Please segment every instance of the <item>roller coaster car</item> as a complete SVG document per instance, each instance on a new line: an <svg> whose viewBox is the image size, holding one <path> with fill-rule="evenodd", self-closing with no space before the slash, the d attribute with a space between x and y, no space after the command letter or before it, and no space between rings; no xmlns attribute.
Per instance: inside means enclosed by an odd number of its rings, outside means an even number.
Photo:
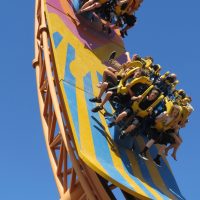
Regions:
<svg viewBox="0 0 200 200"><path fill-rule="evenodd" d="M131 77L138 68L137 68L130 70L125 77L121 79L118 86L117 93L120 94L124 95L128 93L128 88L126 86L127 81L130 77L131 79ZM139 83L150 86L152 83L149 78L150 77L142 76L138 78L134 78L129 84L130 89L131 88L135 86L138 82Z"/></svg>
<svg viewBox="0 0 200 200"><path fill-rule="evenodd" d="M137 59L133 61L129 64L130 68L132 65L135 66L135 62L140 64L137 66L140 67L146 70L147 74L148 72L151 77L153 76L158 77L160 76L160 72L162 68L159 64L155 64L154 66L153 61L154 60L150 57L144 58L140 58L139 56L135 58Z"/></svg>
<svg viewBox="0 0 200 200"><path fill-rule="evenodd" d="M135 68L135 69L129 71L127 75L120 81L118 86L110 89L111 91L117 89L117 95L111 97L113 98L110 99L110 103L114 109L115 110L118 112L120 112L121 108L125 108L123 107L127 104L126 103L130 101L130 97L128 93L128 88L124 85L126 84L126 80L131 77L131 76L134 72L134 71L138 69L139 68ZM142 76L138 78L134 78L129 84L129 85L131 89L135 86L139 84L140 87L138 88L141 89L143 91L147 89L152 84L149 78L144 76Z"/></svg>
<svg viewBox="0 0 200 200"><path fill-rule="evenodd" d="M178 89L180 90L175 90L174 92L174 96L177 98L181 98L182 99L186 97L186 92L182 89Z"/></svg>
<svg viewBox="0 0 200 200"><path fill-rule="evenodd" d="M143 101L151 91L154 87L152 84L142 95L142 98L138 101L134 101L132 105L132 108L133 110L136 115L137 116L138 116L143 118L149 115L149 110L150 108L154 109L164 98L164 94L163 96L160 92L160 95L154 100L156 101L153 101L151 105L150 105L144 110L140 107L142 102L143 102Z"/></svg>
<svg viewBox="0 0 200 200"><path fill-rule="evenodd" d="M144 67L145 63L143 63L143 62L138 60L134 60L134 61L129 62L122 65L123 67L124 68L119 71L119 74L123 74L124 70L129 70L137 68L138 69Z"/></svg>
<svg viewBox="0 0 200 200"><path fill-rule="evenodd" d="M175 96L174 100L178 105L188 107L188 110L189 108L192 112L193 110L193 108L190 103L191 103L192 100L191 97L187 96L186 95L185 91L181 89L182 90L175 90L174 93L174 98Z"/></svg>
<svg viewBox="0 0 200 200"><path fill-rule="evenodd" d="M141 58L140 56L136 55L134 59L134 61L133 59L130 63L129 61L129 66L132 67L132 66L135 67L133 66L148 68L150 69L153 63L151 58Z"/></svg>
<svg viewBox="0 0 200 200"><path fill-rule="evenodd" d="M171 85L172 89L174 87L175 89L175 86L179 83L178 79L177 81L176 78L171 76L172 74L171 75L169 71L165 73L165 74L160 77L160 79L166 83L166 84Z"/></svg>
<svg viewBox="0 0 200 200"><path fill-rule="evenodd" d="M152 59L148 58L144 59L146 58L142 58L140 59L144 64L145 68L150 69L152 65L153 64Z"/></svg>

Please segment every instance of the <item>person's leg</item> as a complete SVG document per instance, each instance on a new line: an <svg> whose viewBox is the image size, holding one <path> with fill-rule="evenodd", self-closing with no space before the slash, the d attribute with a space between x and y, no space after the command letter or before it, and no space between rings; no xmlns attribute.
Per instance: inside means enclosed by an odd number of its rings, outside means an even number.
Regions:
<svg viewBox="0 0 200 200"><path fill-rule="evenodd" d="M123 39L125 36L126 35L128 35L127 32L129 29L133 27L134 26L126 25L121 31L120 29L120 33Z"/></svg>
<svg viewBox="0 0 200 200"><path fill-rule="evenodd" d="M144 148L139 154L139 156L145 160L149 160L148 159L146 155L146 153L149 149L155 142L155 140L154 139L150 139L146 144Z"/></svg>
<svg viewBox="0 0 200 200"><path fill-rule="evenodd" d="M174 144L170 144L170 145L166 147L165 151L165 155L168 156L168 153L170 149L174 148Z"/></svg>
<svg viewBox="0 0 200 200"><path fill-rule="evenodd" d="M134 117L131 123L126 129L121 131L121 133L119 137L119 139L122 139L131 132L137 127L139 126L140 122L138 118ZM128 115L129 114L130 116L130 113L126 114Z"/></svg>
<svg viewBox="0 0 200 200"><path fill-rule="evenodd" d="M175 142L173 151L171 155L174 159L175 160L177 160L176 154L178 149L182 143L182 139L176 135L174 136Z"/></svg>
<svg viewBox="0 0 200 200"><path fill-rule="evenodd" d="M158 153L160 155L162 155L166 148L166 145L164 144L160 146Z"/></svg>
<svg viewBox="0 0 200 200"><path fill-rule="evenodd" d="M107 81L108 77L112 79L110 80L113 80L114 83L117 83L117 78L114 72L114 70L112 70L109 68L105 70L104 70L103 74L103 78L102 82L103 82Z"/></svg>
<svg viewBox="0 0 200 200"><path fill-rule="evenodd" d="M124 37L124 35L127 35L127 31L132 27L133 27L136 21L136 17L134 15L130 15L126 14L124 15L127 26L126 24L125 28L123 28L120 32L122 37Z"/></svg>
<svg viewBox="0 0 200 200"><path fill-rule="evenodd" d="M173 147L173 151L171 155L173 158L173 159L177 161L177 159L176 154L178 149L178 145L176 144L174 144Z"/></svg>
<svg viewBox="0 0 200 200"><path fill-rule="evenodd" d="M126 136L132 131L136 128L136 125L132 124L130 125L124 130L123 129L120 135L119 134L119 139L122 139Z"/></svg>
<svg viewBox="0 0 200 200"><path fill-rule="evenodd" d="M147 147L147 151L155 142L155 140L154 139L150 139L146 144L145 147Z"/></svg>
<svg viewBox="0 0 200 200"><path fill-rule="evenodd" d="M117 120L115 120L109 124L108 125L109 129L110 128L115 125L126 117L128 114L126 111L124 111L118 115L116 119Z"/></svg>
<svg viewBox="0 0 200 200"><path fill-rule="evenodd" d="M106 90L108 86L108 84L109 83L106 82L102 83L102 84L100 88L100 91L98 96L93 98L89 99L89 101L94 102L101 103L101 98L103 94Z"/></svg>
<svg viewBox="0 0 200 200"><path fill-rule="evenodd" d="M89 0L80 8L80 12L83 8L84 9L89 6L93 4L95 1L96 0Z"/></svg>
<svg viewBox="0 0 200 200"><path fill-rule="evenodd" d="M101 87L100 90L99 94L97 98L100 99L101 99L102 96L106 90L108 86L108 83L107 82L103 82Z"/></svg>
<svg viewBox="0 0 200 200"><path fill-rule="evenodd" d="M161 163L160 158L162 155L166 147L166 145L164 144L162 145L161 146L159 149L157 156L153 159L155 164L159 167L161 167Z"/></svg>
<svg viewBox="0 0 200 200"><path fill-rule="evenodd" d="M93 10L93 9L101 7L101 3L100 2L96 2L91 5L85 8L80 10L80 13L82 13Z"/></svg>
<svg viewBox="0 0 200 200"><path fill-rule="evenodd" d="M120 27L116 24L114 24L110 26L112 29L118 29Z"/></svg>
<svg viewBox="0 0 200 200"><path fill-rule="evenodd" d="M146 144L144 148L141 152L142 153L146 153L151 146L157 141L158 141L159 138L161 133L156 130L157 129L152 128L149 130L150 138L151 138Z"/></svg>
<svg viewBox="0 0 200 200"><path fill-rule="evenodd" d="M125 54L127 58L127 62L131 62L132 60L130 56L130 53L129 52L125 52Z"/></svg>
<svg viewBox="0 0 200 200"><path fill-rule="evenodd" d="M116 69L112 67L108 67L108 68L104 70L103 75L102 82L99 82L97 85L98 88L101 88L103 82L109 81L109 78L111 82L116 83L117 83L117 78L116 74L117 70Z"/></svg>
<svg viewBox="0 0 200 200"><path fill-rule="evenodd" d="M109 100L113 93L114 92L108 91L110 92L107 92L105 97L100 105L95 107L95 108L92 109L92 112L97 112L103 109L104 104Z"/></svg>
<svg viewBox="0 0 200 200"><path fill-rule="evenodd" d="M118 61L114 59L110 59L108 62L109 66L113 68L117 71L119 71L121 69L121 65Z"/></svg>
<svg viewBox="0 0 200 200"><path fill-rule="evenodd" d="M109 100L113 93L112 91L109 91L107 92L105 97L100 105L101 106L103 107L108 100Z"/></svg>
<svg viewBox="0 0 200 200"><path fill-rule="evenodd" d="M115 123L117 123L124 119L127 115L127 113L128 112L124 111L123 112L119 114L115 121Z"/></svg>
<svg viewBox="0 0 200 200"><path fill-rule="evenodd" d="M117 70L111 67L108 67L107 69L115 74L117 71Z"/></svg>
<svg viewBox="0 0 200 200"><path fill-rule="evenodd" d="M136 127L134 124L132 124L128 126L124 131L125 134L127 134L134 130Z"/></svg>

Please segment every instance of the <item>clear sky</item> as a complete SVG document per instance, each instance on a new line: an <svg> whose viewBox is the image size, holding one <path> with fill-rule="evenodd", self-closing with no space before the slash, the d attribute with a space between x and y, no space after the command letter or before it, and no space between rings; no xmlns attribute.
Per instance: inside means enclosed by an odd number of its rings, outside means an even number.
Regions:
<svg viewBox="0 0 200 200"><path fill-rule="evenodd" d="M1 67L0 84L0 136L1 140L0 149L0 199L5 200L17 199L18 200L52 200L59 199L57 189L53 177L45 145L40 118L35 79L35 71L31 65L34 54L33 36L34 30L34 1L21 0L21 1L1 1L0 23L1 27L0 36L1 45L0 52L0 63ZM150 55L154 58L155 62L160 64L163 68L162 72L169 71L176 73L180 82L177 88L183 88L193 99L192 105L196 109L190 118L190 122L186 128L181 131L184 142L178 153L178 161L176 162L169 158L170 163L179 186L186 199L193 200L199 199L199 191L200 168L199 149L200 133L198 129L199 116L200 114L198 102L200 102L199 85L200 61L200 2L197 0L170 0L166 1L156 0L144 0L142 7L136 14L138 21L135 27L129 32L129 36L124 40L127 48L132 54L137 53L143 56Z"/></svg>

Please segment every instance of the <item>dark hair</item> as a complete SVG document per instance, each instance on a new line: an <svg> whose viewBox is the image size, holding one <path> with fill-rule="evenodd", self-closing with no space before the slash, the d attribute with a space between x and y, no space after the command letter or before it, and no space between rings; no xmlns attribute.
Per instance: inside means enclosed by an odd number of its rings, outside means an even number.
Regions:
<svg viewBox="0 0 200 200"><path fill-rule="evenodd" d="M174 83L176 79L176 77L172 76L167 76L166 80L170 82L170 83Z"/></svg>
<svg viewBox="0 0 200 200"><path fill-rule="evenodd" d="M161 93L161 91L156 87L155 87L149 92L151 93L153 91L157 91L159 96Z"/></svg>
<svg viewBox="0 0 200 200"><path fill-rule="evenodd" d="M152 69L155 71L156 71L160 68L159 67L156 63L155 65L152 65Z"/></svg>
<svg viewBox="0 0 200 200"><path fill-rule="evenodd" d="M182 97L182 99L186 97L186 95L185 91L181 90L180 92L177 93Z"/></svg>
<svg viewBox="0 0 200 200"><path fill-rule="evenodd" d="M153 62L154 62L153 58L151 56L147 56L143 58L145 59L149 59Z"/></svg>
<svg viewBox="0 0 200 200"><path fill-rule="evenodd" d="M191 103L192 99L189 95L188 98L190 101Z"/></svg>

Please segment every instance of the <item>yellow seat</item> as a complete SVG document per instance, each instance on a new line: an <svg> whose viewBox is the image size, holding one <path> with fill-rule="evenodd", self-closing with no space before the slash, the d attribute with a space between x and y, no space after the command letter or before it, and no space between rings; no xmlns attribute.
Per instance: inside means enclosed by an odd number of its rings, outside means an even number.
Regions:
<svg viewBox="0 0 200 200"><path fill-rule="evenodd" d="M128 89L125 84L127 79L132 75L137 68L136 69L130 70L128 74L122 79L121 80L118 86L117 93L121 94L123 95L128 93ZM152 83L149 78L150 77L142 76L138 78L134 78L129 84L131 88L132 87L136 84L139 83L145 84L149 86L152 84Z"/></svg>
<svg viewBox="0 0 200 200"><path fill-rule="evenodd" d="M145 63L145 62L137 60L132 61L127 63L125 63L125 67L126 69L129 68L140 68L144 67Z"/></svg>
<svg viewBox="0 0 200 200"><path fill-rule="evenodd" d="M142 97L140 101L134 101L132 105L132 108L135 114L138 116L143 118L149 115L148 108L149 110L151 106L152 108L153 110L158 104L159 103L164 99L164 95L160 95L149 107L144 110L140 108L140 104L143 100L149 93L154 87L152 84L142 95Z"/></svg>
<svg viewBox="0 0 200 200"><path fill-rule="evenodd" d="M162 79L166 79L167 77L170 73L168 70L167 72L160 77Z"/></svg>
<svg viewBox="0 0 200 200"><path fill-rule="evenodd" d="M145 68L151 68L152 64L153 64L151 59L142 59L144 58L140 59L145 63Z"/></svg>

